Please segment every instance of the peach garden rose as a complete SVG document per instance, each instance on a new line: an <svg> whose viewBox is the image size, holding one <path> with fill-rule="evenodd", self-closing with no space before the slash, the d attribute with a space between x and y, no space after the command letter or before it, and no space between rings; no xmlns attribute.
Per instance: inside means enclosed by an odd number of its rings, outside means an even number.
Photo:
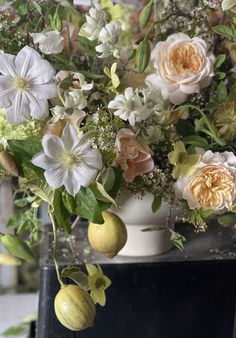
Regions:
<svg viewBox="0 0 236 338"><path fill-rule="evenodd" d="M206 87L210 84L211 78L214 74L213 71L214 55L209 50L207 43L202 39L197 37L191 38L187 35L183 33L177 33L169 36L166 41L158 42L151 55L151 60L153 60L154 66L156 72L147 76L146 81L149 87L153 88L160 89L164 99L167 99L176 105L184 103L187 99L188 95L194 93L198 93L201 89Z"/></svg>
<svg viewBox="0 0 236 338"><path fill-rule="evenodd" d="M232 152L214 153L211 151L207 151L203 156L199 165L199 168L194 171L194 173L189 176L180 176L175 184L175 190L177 197L187 200L188 204L191 209L198 208L207 209L211 209L215 211L224 211L229 210L236 200L236 157Z"/></svg>
<svg viewBox="0 0 236 338"><path fill-rule="evenodd" d="M150 172L154 167L154 162L151 156L151 152L149 147L145 144L141 144L137 139L136 135L129 129L123 128L118 133L116 139L117 155L116 162L121 168L124 172L123 175L125 182L132 182L136 176L145 173Z"/></svg>

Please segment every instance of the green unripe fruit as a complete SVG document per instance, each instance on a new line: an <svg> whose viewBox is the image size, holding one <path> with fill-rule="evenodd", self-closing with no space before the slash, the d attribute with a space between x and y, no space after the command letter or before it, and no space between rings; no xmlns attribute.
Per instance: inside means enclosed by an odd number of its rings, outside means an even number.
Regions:
<svg viewBox="0 0 236 338"><path fill-rule="evenodd" d="M122 249L125 244L127 240L127 231L124 222L115 214L111 212L105 211L102 214L105 223L101 224L90 223L88 229L88 238L91 245L95 250L111 258L115 256Z"/></svg>
<svg viewBox="0 0 236 338"><path fill-rule="evenodd" d="M62 287L60 291L56 295L54 303L54 307L56 315L61 324L67 328L73 331L79 331L87 328L93 326L96 313L95 306L89 294L82 288L78 285L67 285Z"/></svg>

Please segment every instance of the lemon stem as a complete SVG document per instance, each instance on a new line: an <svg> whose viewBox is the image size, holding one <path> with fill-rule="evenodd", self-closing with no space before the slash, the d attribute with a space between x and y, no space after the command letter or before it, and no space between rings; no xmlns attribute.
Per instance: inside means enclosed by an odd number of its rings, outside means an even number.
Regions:
<svg viewBox="0 0 236 338"><path fill-rule="evenodd" d="M61 287L64 287L65 285L62 280L60 273L58 264L56 256L57 240L57 234L55 220L53 214L51 210L49 210L48 213L52 224L53 234L54 241L53 248L53 253L52 255L56 271L58 282L60 283Z"/></svg>

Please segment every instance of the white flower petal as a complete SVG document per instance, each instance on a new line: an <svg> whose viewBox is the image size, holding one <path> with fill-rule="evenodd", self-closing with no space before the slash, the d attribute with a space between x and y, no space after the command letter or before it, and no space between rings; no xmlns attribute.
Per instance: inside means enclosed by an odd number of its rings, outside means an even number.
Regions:
<svg viewBox="0 0 236 338"><path fill-rule="evenodd" d="M57 189L63 186L66 173L66 170L61 168L57 169L49 169L45 171L44 175L46 180L50 187L54 188L52 189Z"/></svg>
<svg viewBox="0 0 236 338"><path fill-rule="evenodd" d="M9 107L6 108L6 112L8 121L13 124L18 124L22 123L28 118L30 114L29 107L29 102L27 97L23 92L19 91L18 91L15 96L13 104Z"/></svg>
<svg viewBox="0 0 236 338"><path fill-rule="evenodd" d="M27 74L28 77L32 80L34 85L39 84L48 84L48 82L52 82L54 75L55 77L56 72L55 70L50 63L46 60L40 59L34 64L32 66L29 70Z"/></svg>
<svg viewBox="0 0 236 338"><path fill-rule="evenodd" d="M24 77L26 76L29 71L32 67L36 67L37 69L37 63L41 58L40 54L32 48L28 46L26 46L20 50L15 59L15 61L17 73L18 74Z"/></svg>
<svg viewBox="0 0 236 338"><path fill-rule="evenodd" d="M97 170L89 168L86 164L82 163L79 166L73 169L76 176L79 182L82 186L86 188L87 187L94 181L97 175Z"/></svg>
<svg viewBox="0 0 236 338"><path fill-rule="evenodd" d="M56 159L49 157L43 152L38 154L33 157L31 162L36 166L37 166L46 170L49 169L55 169L59 167L61 165L59 161Z"/></svg>
<svg viewBox="0 0 236 338"><path fill-rule="evenodd" d="M79 191L81 187L81 182L79 178L80 173L79 172L76 168L75 169L67 170L67 172L64 179L64 184L65 188L70 195L75 196Z"/></svg>
<svg viewBox="0 0 236 338"><path fill-rule="evenodd" d="M32 89L29 91L33 94L32 95L40 99L50 99L56 97L57 93L57 88L56 84L52 83L50 84L45 84L33 85Z"/></svg>
<svg viewBox="0 0 236 338"><path fill-rule="evenodd" d="M82 158L83 163L84 163L91 168L98 170L100 170L102 167L102 158L100 153L98 149L91 149L85 153L81 156Z"/></svg>
<svg viewBox="0 0 236 338"><path fill-rule="evenodd" d="M78 144L78 140L79 138L77 130L70 124L67 124L63 131L62 137L61 138L64 144L65 149L68 151L69 151L75 146Z"/></svg>
<svg viewBox="0 0 236 338"><path fill-rule="evenodd" d="M16 75L15 65L14 64L15 60L15 56L13 55L8 54L4 53L0 53L0 73L4 74L2 75L7 75L13 77L17 76Z"/></svg>
<svg viewBox="0 0 236 338"><path fill-rule="evenodd" d="M63 161L66 151L65 153L65 148L62 140L58 137L54 135L45 135L42 140L42 143L45 154L51 158L55 159L59 161Z"/></svg>
<svg viewBox="0 0 236 338"><path fill-rule="evenodd" d="M48 117L49 113L49 111L48 102L45 100L36 98L29 92L25 94L28 96L30 104L30 115L36 119L41 120L42 120Z"/></svg>

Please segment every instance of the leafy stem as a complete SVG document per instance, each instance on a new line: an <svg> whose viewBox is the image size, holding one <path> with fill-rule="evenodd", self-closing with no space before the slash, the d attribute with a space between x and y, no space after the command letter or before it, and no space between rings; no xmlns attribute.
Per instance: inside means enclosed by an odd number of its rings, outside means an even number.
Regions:
<svg viewBox="0 0 236 338"><path fill-rule="evenodd" d="M198 111L202 117L204 121L206 126L207 126L208 130L204 128L201 130L210 136L215 140L215 142L221 146L224 146L225 144L225 142L221 139L218 137L217 132L214 126L209 119L205 113L198 107L190 104L186 104L186 105L181 106L177 108L178 110L186 108L190 108L194 109Z"/></svg>
<svg viewBox="0 0 236 338"><path fill-rule="evenodd" d="M53 248L53 259L56 271L58 282L60 283L61 287L64 287L64 284L61 277L57 260L56 256L57 238L57 233L55 221L54 216L52 211L49 206L48 213L48 214L50 218L52 224L53 234L54 241Z"/></svg>

